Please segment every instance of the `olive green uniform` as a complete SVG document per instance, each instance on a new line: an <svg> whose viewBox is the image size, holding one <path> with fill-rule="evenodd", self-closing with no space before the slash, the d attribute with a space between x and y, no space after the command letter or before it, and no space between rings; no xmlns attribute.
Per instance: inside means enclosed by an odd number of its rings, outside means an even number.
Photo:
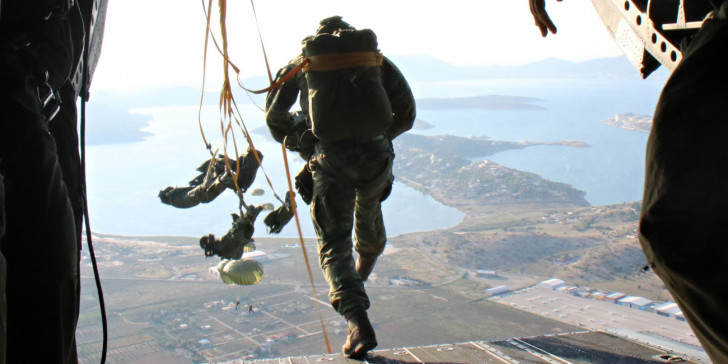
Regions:
<svg viewBox="0 0 728 364"><path fill-rule="evenodd" d="M329 296L331 304L341 315L355 308L369 308L369 300L360 277L356 271L351 247L364 257L375 258L381 254L386 243L386 235L380 204L388 195L392 185L392 164L394 156L391 140L411 128L415 118L415 105L412 93L404 77L391 61L385 58L381 70L382 82L393 113L393 123L389 126L385 135L369 136L362 138L349 138L337 141L317 142L308 164L313 174L313 195L311 211L317 236L320 266L330 286ZM312 128L310 124L296 123L289 111L301 92L300 105L304 114L308 114L308 89L305 76L299 73L268 95L266 106L266 121L273 137L279 142L283 142L286 136L300 136L303 131ZM277 73L279 80L303 60L300 55ZM352 228L355 234L352 240Z"/></svg>
<svg viewBox="0 0 728 364"><path fill-rule="evenodd" d="M309 164L313 174L314 188L311 211L318 242L319 262L325 276L330 285L329 299L336 311L343 314L357 307L369 309L369 300L364 289L362 279L355 269L352 247L364 258L376 259L383 252L386 242L386 233L380 204L388 195L392 187L392 162L394 155L390 141L383 136L372 140L348 141L340 143L318 143ZM354 237L352 243L352 229L354 229Z"/></svg>

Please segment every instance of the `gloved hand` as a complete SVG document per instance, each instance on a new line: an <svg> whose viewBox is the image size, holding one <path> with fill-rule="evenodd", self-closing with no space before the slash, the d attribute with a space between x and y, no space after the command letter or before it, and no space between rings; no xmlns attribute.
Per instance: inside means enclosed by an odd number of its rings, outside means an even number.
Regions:
<svg viewBox="0 0 728 364"><path fill-rule="evenodd" d="M265 217L264 222L267 227L270 234L279 234L282 230L292 218L294 214L290 198L290 194L286 194L285 204L282 205L277 209L271 212Z"/></svg>
<svg viewBox="0 0 728 364"><path fill-rule="evenodd" d="M312 153L316 139L310 128L307 115L300 111L291 112L294 121L293 123L293 127L284 138L283 143L284 147L291 151L299 152L302 159L307 160Z"/></svg>
<svg viewBox="0 0 728 364"><path fill-rule="evenodd" d="M298 193L306 204L310 205L313 195L313 183L312 172L308 169L308 165L304 165L301 171L296 175L295 180L295 187Z"/></svg>

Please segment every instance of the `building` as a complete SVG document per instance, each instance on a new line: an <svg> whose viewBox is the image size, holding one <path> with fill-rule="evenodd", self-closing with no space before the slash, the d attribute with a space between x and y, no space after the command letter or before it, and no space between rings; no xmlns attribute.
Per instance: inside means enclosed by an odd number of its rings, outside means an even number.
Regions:
<svg viewBox="0 0 728 364"><path fill-rule="evenodd" d="M496 271L492 270L478 270L476 271L476 275L477 277L488 278L494 278L498 277L498 275Z"/></svg>
<svg viewBox="0 0 728 364"><path fill-rule="evenodd" d="M673 318L677 318L678 314L682 315L682 312L675 302L666 302L662 304L655 306L655 312L659 315Z"/></svg>
<svg viewBox="0 0 728 364"><path fill-rule="evenodd" d="M198 340L197 343L198 347L201 348L208 348L212 347L212 344L210 340L205 338Z"/></svg>
<svg viewBox="0 0 728 364"><path fill-rule="evenodd" d="M642 297L634 296L627 296L617 300L617 304L622 306L626 306L632 308L636 308L644 311L647 307L653 303L653 301Z"/></svg>
<svg viewBox="0 0 728 364"><path fill-rule="evenodd" d="M605 296L604 299L605 301L609 301L616 304L619 299L626 297L626 295L620 292L614 292Z"/></svg>
<svg viewBox="0 0 728 364"><path fill-rule="evenodd" d="M547 288L553 290L555 290L564 285L565 283L564 281L556 278L555 278L544 281L542 281L539 285L540 287Z"/></svg>
<svg viewBox="0 0 728 364"><path fill-rule="evenodd" d="M492 296L508 292L511 290L506 286L499 286L495 287L489 288L485 291L487 296Z"/></svg>
<svg viewBox="0 0 728 364"><path fill-rule="evenodd" d="M390 280L390 285L395 286L423 286L426 284L423 282L412 278L406 277L395 277L391 279Z"/></svg>

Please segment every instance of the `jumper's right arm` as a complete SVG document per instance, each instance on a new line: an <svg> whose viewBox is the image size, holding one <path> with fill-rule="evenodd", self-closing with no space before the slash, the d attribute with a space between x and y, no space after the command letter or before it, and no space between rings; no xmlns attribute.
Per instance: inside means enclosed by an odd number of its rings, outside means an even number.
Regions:
<svg viewBox="0 0 728 364"><path fill-rule="evenodd" d="M295 120L289 111L298 99L299 89L297 82L297 77L292 77L279 88L269 91L266 100L266 122L272 136L277 142L282 143L287 135L296 134L297 129L301 127ZM276 81L277 81L286 75L298 65L294 62L292 62L277 72Z"/></svg>

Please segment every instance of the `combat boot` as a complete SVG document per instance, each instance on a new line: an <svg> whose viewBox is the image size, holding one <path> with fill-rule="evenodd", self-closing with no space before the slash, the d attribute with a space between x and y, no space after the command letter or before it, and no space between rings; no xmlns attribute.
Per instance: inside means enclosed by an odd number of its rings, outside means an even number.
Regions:
<svg viewBox="0 0 728 364"><path fill-rule="evenodd" d="M342 351L345 357L350 358L358 358L366 356L368 352L377 346L377 343L374 330L368 318L366 311L360 307L345 314L348 326L348 335L346 343L342 346Z"/></svg>
<svg viewBox="0 0 728 364"><path fill-rule="evenodd" d="M357 273L361 276L362 281L366 281L371 273L376 262L378 258L365 258L359 255L356 262L356 269Z"/></svg>

